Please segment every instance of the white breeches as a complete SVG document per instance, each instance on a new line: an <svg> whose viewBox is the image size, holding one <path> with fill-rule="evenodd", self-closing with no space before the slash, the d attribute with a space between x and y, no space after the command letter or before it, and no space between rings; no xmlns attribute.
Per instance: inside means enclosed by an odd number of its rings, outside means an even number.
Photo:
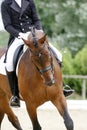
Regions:
<svg viewBox="0 0 87 130"><path fill-rule="evenodd" d="M13 42L9 48L7 53L6 66L7 71L13 71L14 70L13 65L13 59L15 51L19 46L24 44L23 40L21 39L15 38Z"/></svg>
<svg viewBox="0 0 87 130"><path fill-rule="evenodd" d="M59 50L57 50L50 42L49 44L52 49L53 49L57 56L56 58L61 62L62 62L62 55Z"/></svg>

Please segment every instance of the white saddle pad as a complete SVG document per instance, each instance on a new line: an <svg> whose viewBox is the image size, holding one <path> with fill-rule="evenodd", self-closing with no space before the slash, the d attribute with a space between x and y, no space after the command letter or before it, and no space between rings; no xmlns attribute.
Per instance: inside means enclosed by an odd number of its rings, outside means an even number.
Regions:
<svg viewBox="0 0 87 130"><path fill-rule="evenodd" d="M6 63L4 63L5 55L5 53L0 59L0 74L6 75L6 70L5 69ZM18 75L18 65L21 58L23 54L22 54L19 59L18 64L17 62L16 75ZM23 51L24 53L26 51L28 47L25 45L24 44Z"/></svg>
<svg viewBox="0 0 87 130"><path fill-rule="evenodd" d="M5 69L6 63L4 63L4 61L5 55L3 55L0 60L0 74L6 75L6 70ZM16 71L16 75L18 75L18 66L19 62L22 56L21 54L21 57L20 57L18 62L17 65Z"/></svg>
<svg viewBox="0 0 87 130"><path fill-rule="evenodd" d="M0 59L0 74L6 75L6 73L5 69L6 63L4 63L4 61L5 55L3 55Z"/></svg>

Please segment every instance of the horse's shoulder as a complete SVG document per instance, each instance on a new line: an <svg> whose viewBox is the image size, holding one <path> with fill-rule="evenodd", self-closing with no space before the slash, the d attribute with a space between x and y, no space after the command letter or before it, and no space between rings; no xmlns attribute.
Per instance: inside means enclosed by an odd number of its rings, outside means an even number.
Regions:
<svg viewBox="0 0 87 130"><path fill-rule="evenodd" d="M6 52L7 48L5 47L1 48L0 49L0 57Z"/></svg>

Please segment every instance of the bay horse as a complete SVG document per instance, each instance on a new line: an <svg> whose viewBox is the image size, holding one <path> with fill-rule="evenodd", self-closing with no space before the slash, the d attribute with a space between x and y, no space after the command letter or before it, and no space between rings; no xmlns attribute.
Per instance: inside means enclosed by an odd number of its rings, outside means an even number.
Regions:
<svg viewBox="0 0 87 130"><path fill-rule="evenodd" d="M55 106L64 120L65 125L67 130L74 130L74 126L73 121L70 116L68 112L67 106L66 99L63 93L63 87L62 74L60 66L57 61L55 57L50 50L50 47L46 36L45 33L39 30L37 30L33 28L31 31L30 35L28 36L28 40L24 40L23 38L24 43L26 44L28 48L23 55L20 60L18 67L18 83L20 94L21 94L26 105L27 111L31 120L33 128L33 130L40 130L42 129L38 120L37 113L37 108L41 105L47 101L51 101Z"/></svg>
<svg viewBox="0 0 87 130"><path fill-rule="evenodd" d="M63 93L63 89L62 74L60 67L55 57L51 51L50 50L49 44L47 38L45 34L39 30L36 30L32 29L31 33L28 37L28 40L24 40L23 38L24 43L26 44L28 48L27 49L24 53L20 59L18 66L18 71L17 75L18 77L18 81L19 91L25 102L27 111L32 123L33 129L34 130L40 130L42 129L38 120L37 113L37 108L44 103L48 101L51 101L55 106L58 110L61 116L63 117L65 125L67 130L74 130L74 126L73 121L70 116L68 112L67 106L66 99ZM10 92L8 83L7 78L5 75L1 75L0 73L0 126L5 112L8 116L10 120L17 130L22 130L17 118L13 112L9 105L9 100L11 96L11 92Z"/></svg>

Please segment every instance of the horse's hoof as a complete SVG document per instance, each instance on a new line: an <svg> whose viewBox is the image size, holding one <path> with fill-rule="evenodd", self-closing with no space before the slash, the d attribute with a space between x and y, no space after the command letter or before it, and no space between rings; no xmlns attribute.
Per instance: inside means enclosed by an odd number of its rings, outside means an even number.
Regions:
<svg viewBox="0 0 87 130"><path fill-rule="evenodd" d="M17 96L13 96L10 101L10 106L15 107L20 107L20 100Z"/></svg>

